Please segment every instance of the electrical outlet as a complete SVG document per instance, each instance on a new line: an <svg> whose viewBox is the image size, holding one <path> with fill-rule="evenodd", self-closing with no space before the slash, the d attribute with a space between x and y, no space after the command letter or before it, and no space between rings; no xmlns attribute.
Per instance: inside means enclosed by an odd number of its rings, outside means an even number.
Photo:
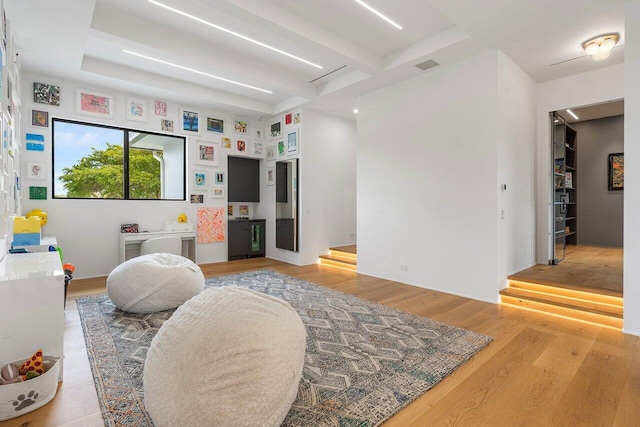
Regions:
<svg viewBox="0 0 640 427"><path fill-rule="evenodd" d="M403 271L408 271L408 266L406 265L400 265L400 270Z"/></svg>

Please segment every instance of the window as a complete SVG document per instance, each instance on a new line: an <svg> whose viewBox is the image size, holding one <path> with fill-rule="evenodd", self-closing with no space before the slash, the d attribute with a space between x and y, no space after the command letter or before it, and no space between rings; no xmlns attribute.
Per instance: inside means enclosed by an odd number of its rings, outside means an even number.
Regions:
<svg viewBox="0 0 640 427"><path fill-rule="evenodd" d="M180 137L54 118L52 123L53 145L53 198L156 200L185 200L185 159L186 137Z"/></svg>

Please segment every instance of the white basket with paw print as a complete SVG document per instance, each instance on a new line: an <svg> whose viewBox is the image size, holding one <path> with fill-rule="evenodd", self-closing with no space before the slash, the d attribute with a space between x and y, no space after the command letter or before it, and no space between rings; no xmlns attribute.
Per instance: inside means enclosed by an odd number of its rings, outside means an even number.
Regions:
<svg viewBox="0 0 640 427"><path fill-rule="evenodd" d="M58 357L49 357L45 356L43 359L45 366L49 366L47 371L43 374L35 378L23 382L5 385L0 385L0 421L6 420L20 416L30 412L43 406L52 400L55 395L57 390L60 362ZM27 359L13 362L19 366Z"/></svg>

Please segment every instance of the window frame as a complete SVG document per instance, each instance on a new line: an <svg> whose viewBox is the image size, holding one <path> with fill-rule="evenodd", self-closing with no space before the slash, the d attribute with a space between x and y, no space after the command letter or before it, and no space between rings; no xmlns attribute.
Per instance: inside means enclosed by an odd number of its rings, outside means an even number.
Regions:
<svg viewBox="0 0 640 427"><path fill-rule="evenodd" d="M53 117L51 127L51 198L57 200L111 200L124 201L128 200L133 201L186 201L187 195L186 177L187 175L187 137L183 135L177 135L122 127L62 118ZM111 129L123 131L123 198L97 198L75 197L57 197L55 193L55 126L56 122ZM130 198L129 191L129 132L172 137L182 140L183 171L182 178L182 182L183 198L144 199Z"/></svg>

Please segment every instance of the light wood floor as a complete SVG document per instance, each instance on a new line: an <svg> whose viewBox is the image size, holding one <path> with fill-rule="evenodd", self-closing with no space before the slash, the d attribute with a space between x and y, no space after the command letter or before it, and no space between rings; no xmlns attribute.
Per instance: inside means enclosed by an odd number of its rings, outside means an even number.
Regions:
<svg viewBox="0 0 640 427"><path fill-rule="evenodd" d="M622 296L623 290L623 248L582 245L567 245L565 259L557 265L547 265L539 264L510 276L510 279L519 280L564 287L597 291L607 294L618 296Z"/></svg>
<svg viewBox="0 0 640 427"><path fill-rule="evenodd" d="M268 268L324 286L336 289L423 316L492 336L495 340L467 363L385 423L384 427L415 426L640 426L640 338L597 326L477 301L423 289L325 266L315 265L299 267L264 258L255 259L201 266L206 276L221 275L262 268ZM87 427L103 425L85 349L83 336L74 300L78 295L104 292L104 280L72 281L66 310L64 382L59 386L58 394L50 404L29 414L0 424L2 426L62 426Z"/></svg>

